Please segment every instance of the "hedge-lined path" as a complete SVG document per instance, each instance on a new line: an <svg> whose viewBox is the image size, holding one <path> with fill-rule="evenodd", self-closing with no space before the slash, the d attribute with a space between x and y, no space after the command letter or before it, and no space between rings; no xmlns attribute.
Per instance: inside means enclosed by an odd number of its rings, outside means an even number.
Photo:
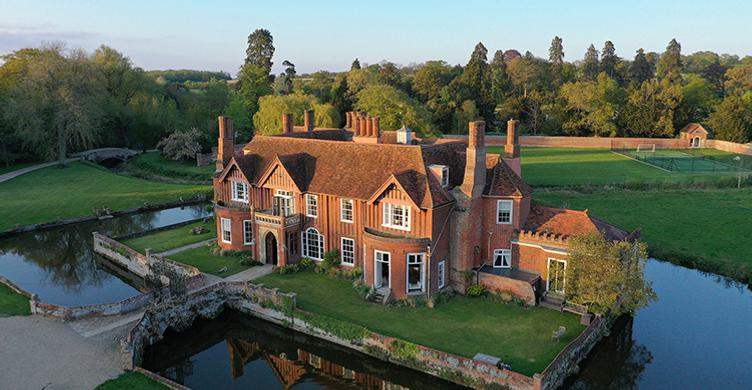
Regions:
<svg viewBox="0 0 752 390"><path fill-rule="evenodd" d="M35 165L29 166L0 175L0 183L10 180L14 178L22 175L28 173L41 169L57 165L60 162L56 161L51 162L43 163ZM77 161L82 159L79 157L67 159L65 164Z"/></svg>
<svg viewBox="0 0 752 390"><path fill-rule="evenodd" d="M21 390L26 389L91 389L108 379L113 378L120 374L128 364L128 358L121 350L118 337L108 332L89 338L82 337L63 321L59 319L33 315L0 318L0 375L0 388Z"/></svg>

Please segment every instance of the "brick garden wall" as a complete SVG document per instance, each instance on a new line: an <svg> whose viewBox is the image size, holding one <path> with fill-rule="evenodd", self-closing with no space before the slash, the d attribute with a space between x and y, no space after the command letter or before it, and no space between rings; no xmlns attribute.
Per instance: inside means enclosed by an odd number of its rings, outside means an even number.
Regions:
<svg viewBox="0 0 752 390"><path fill-rule="evenodd" d="M528 305L535 306L536 302L535 292L534 291L532 285L526 282L483 272L478 272L478 283L486 286L489 290L494 291L508 292L514 296L523 300Z"/></svg>

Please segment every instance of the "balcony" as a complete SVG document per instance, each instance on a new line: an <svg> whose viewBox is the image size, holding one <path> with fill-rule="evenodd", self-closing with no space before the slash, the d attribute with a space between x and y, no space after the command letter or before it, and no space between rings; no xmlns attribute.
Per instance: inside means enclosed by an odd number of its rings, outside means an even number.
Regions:
<svg viewBox="0 0 752 390"><path fill-rule="evenodd" d="M264 225L284 228L299 225L301 222L301 215L297 213L285 216L277 214L271 209L267 209L263 210L255 210L255 223Z"/></svg>

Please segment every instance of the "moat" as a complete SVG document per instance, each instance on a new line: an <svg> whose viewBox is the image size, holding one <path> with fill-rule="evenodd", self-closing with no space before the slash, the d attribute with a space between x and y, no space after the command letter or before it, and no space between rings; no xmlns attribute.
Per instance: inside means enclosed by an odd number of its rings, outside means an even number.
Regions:
<svg viewBox="0 0 752 390"><path fill-rule="evenodd" d="M634 319L621 319L610 335L593 350L577 376L570 378L565 387L572 389L630 388L637 389L668 388L748 388L752 381L752 372L745 367L752 359L752 338L737 336L746 334L752 321L752 293L745 285L717 276L651 259L646 266L646 276L652 283L660 299L638 313ZM235 313L227 312L217 319L200 321L183 333L168 332L164 340L148 349L144 366L195 389L257 386L261 388L288 388L292 377L299 388L374 388L382 384L391 384L398 388L453 388L453 385L419 373L383 362ZM192 206L120 217L21 235L0 241L0 273L49 302L70 305L111 302L137 294L140 287L116 276L91 252L91 231L101 231L118 236L208 215L204 206ZM279 367L289 370L281 377Z"/></svg>

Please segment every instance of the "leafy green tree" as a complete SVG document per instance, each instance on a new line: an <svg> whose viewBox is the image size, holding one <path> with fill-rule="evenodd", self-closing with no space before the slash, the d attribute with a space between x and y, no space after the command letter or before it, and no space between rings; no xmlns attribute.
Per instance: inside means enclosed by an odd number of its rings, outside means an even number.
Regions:
<svg viewBox="0 0 752 390"><path fill-rule="evenodd" d="M653 78L654 71L653 67L647 58L642 48L637 50L637 53L629 69L629 77L631 81L640 84L644 82Z"/></svg>
<svg viewBox="0 0 752 390"><path fill-rule="evenodd" d="M491 98L496 106L506 98L507 94L511 92L512 88L511 81L507 72L507 68L503 58L503 51L500 50L496 51L493 59L490 65L491 79Z"/></svg>
<svg viewBox="0 0 752 390"><path fill-rule="evenodd" d="M324 103L329 103L332 99L332 90L334 86L336 74L326 71L318 71L310 75L310 80L304 83L302 87L302 91L307 94L311 94L317 97L318 100Z"/></svg>
<svg viewBox="0 0 752 390"><path fill-rule="evenodd" d="M563 61L565 54L563 48L563 41L560 37L556 36L552 39L551 45L549 49L549 60L553 67L560 67L563 65Z"/></svg>
<svg viewBox="0 0 752 390"><path fill-rule="evenodd" d="M439 98L443 88L445 88L456 75L452 67L444 61L439 60L437 61L428 61L419 67L413 76L412 81L412 89L423 102Z"/></svg>
<svg viewBox="0 0 752 390"><path fill-rule="evenodd" d="M565 99L566 109L570 114L568 118L563 124L564 129L574 134L585 134L592 133L593 135L615 137L618 132L618 124L619 115L624 104L625 96L623 89L619 87L618 83L605 73L601 73L598 77L596 82L581 82L564 84L561 89L561 96Z"/></svg>
<svg viewBox="0 0 752 390"><path fill-rule="evenodd" d="M248 40L248 47L246 51L245 65L251 64L256 66L263 70L268 75L270 74L273 63L272 58L275 51L273 44L273 38L270 32L265 29L258 29L249 35Z"/></svg>
<svg viewBox="0 0 752 390"><path fill-rule="evenodd" d="M752 104L745 102L741 96L737 95L729 95L715 107L707 122L713 130L716 138L732 142L745 143L752 140Z"/></svg>
<svg viewBox="0 0 752 390"><path fill-rule="evenodd" d="M598 75L599 71L599 54L592 43L588 48L582 63L583 77L584 81L595 81Z"/></svg>
<svg viewBox="0 0 752 390"><path fill-rule="evenodd" d="M616 54L614 44L610 41L606 41L602 50L601 55L600 71L603 72L610 77L616 80L618 80L617 68L621 60Z"/></svg>
<svg viewBox="0 0 752 390"><path fill-rule="evenodd" d="M546 63L539 59L527 57L517 57L504 62L507 64L506 71L510 78L516 94L526 96L530 90L543 89L550 85L550 79L546 71L547 66Z"/></svg>
<svg viewBox="0 0 752 390"><path fill-rule="evenodd" d="M729 69L726 73L727 79L725 83L725 87L728 93L733 94L741 94L746 92L752 90L752 56L748 56L743 59L740 64Z"/></svg>
<svg viewBox="0 0 752 390"><path fill-rule="evenodd" d="M644 267L647 256L647 245L641 242L607 241L598 232L569 238L569 260L567 270L567 299L577 303L587 305L592 313L600 315L613 315L632 314L658 298L644 274Z"/></svg>
<svg viewBox="0 0 752 390"><path fill-rule="evenodd" d="M271 84L265 69L250 63L241 67L238 76L238 96L242 101L246 109L252 117L259 109L259 102L260 97L271 94L272 92Z"/></svg>
<svg viewBox="0 0 752 390"><path fill-rule="evenodd" d="M361 69L361 65L359 59L357 58L352 62L350 70L357 70Z"/></svg>
<svg viewBox="0 0 752 390"><path fill-rule="evenodd" d="M656 74L659 80L667 80L668 83L673 84L681 84L682 80L682 75L681 73L682 69L681 46L674 38L669 43L665 51L661 56L656 66Z"/></svg>
<svg viewBox="0 0 752 390"><path fill-rule="evenodd" d="M707 80L695 74L689 74L685 79L685 83L682 87L682 99L677 110L675 124L677 127L690 122L704 122L712 110L719 100L715 92L714 86Z"/></svg>
<svg viewBox="0 0 752 390"><path fill-rule="evenodd" d="M274 89L277 94L285 95L293 92L293 82L296 76L295 65L287 60L283 60L283 66L285 66L285 70L280 76L275 79L274 85Z"/></svg>
<svg viewBox="0 0 752 390"><path fill-rule="evenodd" d="M353 101L353 96L350 94L348 86L348 74L338 74L332 87L331 94L331 105L342 115L347 112L352 111Z"/></svg>
<svg viewBox="0 0 752 390"><path fill-rule="evenodd" d="M16 134L24 134L23 141L40 155L46 158L56 157L60 164L64 166L69 147L85 148L92 146L97 139L103 113L100 102L105 94L100 74L94 68L85 53L78 51L64 52L63 46L48 46L36 51L13 87L10 88L3 112L4 116Z"/></svg>
<svg viewBox="0 0 752 390"><path fill-rule="evenodd" d="M259 99L259 110L254 114L253 119L254 127L259 134L267 135L278 134L282 132L282 115L286 113L292 114L294 125L303 125L303 117L304 111L313 109L316 113L315 122L318 127L333 127L339 124L340 120L340 115L330 104L320 104L314 96L297 93L287 95L270 95L264 96Z"/></svg>
<svg viewBox="0 0 752 390"><path fill-rule="evenodd" d="M624 118L625 135L630 136L653 137L671 137L675 134L674 119L674 112L681 101L682 95L681 85L670 85L662 84L655 80L648 80L639 85L630 86L628 101L625 109Z"/></svg>
<svg viewBox="0 0 752 390"><path fill-rule="evenodd" d="M466 134L468 131L468 123L480 119L480 114L473 100L465 100L455 112L455 126L459 133Z"/></svg>
<svg viewBox="0 0 752 390"><path fill-rule="evenodd" d="M370 115L379 116L382 129L387 130L392 130L407 126L422 136L438 135L437 130L433 124L430 112L418 101L410 97L406 93L388 85L372 85L365 88L357 94L356 109L366 112Z"/></svg>
<svg viewBox="0 0 752 390"><path fill-rule="evenodd" d="M473 100L484 118L491 119L494 105L490 97L490 74L488 70L487 56L488 50L480 41L475 47L468 62L459 78L459 82L460 92L459 97L463 100Z"/></svg>

